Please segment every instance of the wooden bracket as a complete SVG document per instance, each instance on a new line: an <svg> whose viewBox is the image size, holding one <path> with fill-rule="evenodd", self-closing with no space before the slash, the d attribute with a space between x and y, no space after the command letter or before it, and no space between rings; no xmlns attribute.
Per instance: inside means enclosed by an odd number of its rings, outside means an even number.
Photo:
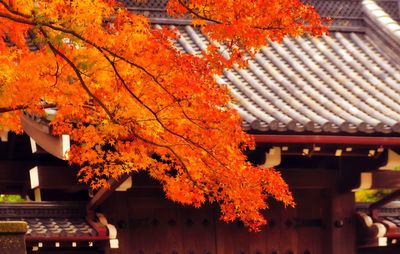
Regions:
<svg viewBox="0 0 400 254"><path fill-rule="evenodd" d="M356 182L358 183L353 183L350 188L354 191L369 189L400 189L400 171L394 170L375 170L377 171L365 172L361 172Z"/></svg>

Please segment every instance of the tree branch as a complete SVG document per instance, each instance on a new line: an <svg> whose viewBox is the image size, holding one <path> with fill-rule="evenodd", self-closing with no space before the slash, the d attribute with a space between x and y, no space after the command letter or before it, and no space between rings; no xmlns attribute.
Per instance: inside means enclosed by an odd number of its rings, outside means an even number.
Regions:
<svg viewBox="0 0 400 254"><path fill-rule="evenodd" d="M8 14L0 13L0 17L6 18L16 22L22 23L34 26L40 25L51 29L57 31L65 33L71 35L80 40L92 46L98 50L102 53L104 51L108 53L112 56L121 60L137 68L142 71L147 75L162 89L170 96L175 100L180 107L185 117L192 123L200 128L205 128L198 124L191 118L187 114L183 109L180 103L178 98L172 93L162 84L158 80L156 76L151 73L144 67L112 51L106 47L100 46L93 42L85 38L74 31L43 22L39 21L31 21L12 16ZM24 15L16 12L19 15ZM21 16L24 17L26 16Z"/></svg>
<svg viewBox="0 0 400 254"><path fill-rule="evenodd" d="M0 0L0 4L4 6L9 12L15 15L16 15L30 19L31 17L30 15L24 14L12 8L7 4L6 4L4 0Z"/></svg>
<svg viewBox="0 0 400 254"><path fill-rule="evenodd" d="M201 19L218 24L224 24L224 22L199 14L199 13L192 9L188 6L181 0L177 0L181 6L182 6L191 14L200 19ZM282 30L285 28L281 27L277 27L269 26L265 27L259 26L251 26L249 27L261 30Z"/></svg>
<svg viewBox="0 0 400 254"><path fill-rule="evenodd" d="M16 111L23 110L28 108L28 106L24 105L18 105L20 106L12 107L1 107L0 109L0 113L4 113Z"/></svg>
<svg viewBox="0 0 400 254"><path fill-rule="evenodd" d="M178 0L179 4L185 8L188 12L197 17L204 20L219 24L223 24L223 22L207 17L200 14L189 7L184 3L183 2L182 0Z"/></svg>
<svg viewBox="0 0 400 254"><path fill-rule="evenodd" d="M54 45L48 40L48 36L46 32L43 28L40 28L40 30L43 35L47 40L47 43L51 50L57 55L58 55L68 63L75 73L82 87L90 97L94 99L95 102L99 104L102 109L106 112L111 121L115 122L114 116L113 115L103 102L92 93L89 88L86 84L82 76L80 71L76 65L64 54L54 47Z"/></svg>
<svg viewBox="0 0 400 254"><path fill-rule="evenodd" d="M28 109L31 106L25 105L18 105L14 107L0 107L0 114L3 113L11 112L16 111ZM50 108L55 108L56 106L56 104L47 104L42 106L43 109Z"/></svg>
<svg viewBox="0 0 400 254"><path fill-rule="evenodd" d="M118 124L111 113L105 105L90 91L83 79L79 70L73 62L66 56L61 52L54 47L48 40L47 43L52 51L58 55L62 58L69 64L76 74L81 84L84 89L103 109L107 114L113 123ZM159 144L142 137L135 133L131 133L135 136L134 137L146 143L150 144L154 146L161 147L165 148L171 152L174 156L180 163L183 169L195 186L197 186L197 182L193 179L186 165L183 161L181 157L175 151L175 150L168 145ZM40 30L45 38L48 38L47 34L42 27ZM146 106L150 111L151 109L147 105Z"/></svg>
<svg viewBox="0 0 400 254"><path fill-rule="evenodd" d="M124 87L133 98L150 112L155 118L155 120L159 123L162 128L171 134L181 139L182 139L188 143L193 145L198 148L204 151L208 154L215 160L224 167L226 167L226 165L216 158L214 154L213 154L207 149L200 144L172 130L166 126L165 125L159 118L156 112L155 112L139 98L134 94L128 86L125 81L120 74L115 65L107 55L103 53L104 56L111 65L112 66L115 73Z"/></svg>
<svg viewBox="0 0 400 254"><path fill-rule="evenodd" d="M86 84L78 67L64 54L60 51L50 42L47 34L43 27L47 27L53 30L69 34L94 47L105 56L104 52L108 53L112 56L117 58L141 70L147 75L168 94L174 98L180 107L179 100L160 83L154 75L145 68L133 62L103 46L100 46L78 34L74 31L70 30L40 21L32 21L20 18L4 13L0 13L0 17L6 18L17 22L34 26L40 25L41 32L46 39L46 42L54 54L58 55L68 63L75 73L82 87L90 97L94 99L106 113L113 123L118 124L118 123L111 112L100 99L95 96L90 90ZM168 128L161 122L156 113L143 102L137 96L132 93L131 95L135 96L138 101L154 115L158 123L169 133L180 138L204 151L220 164L224 167L226 167L226 165L216 158L215 155L199 144L187 138L180 134L173 131ZM186 166L183 161L173 149L167 145L157 144L135 134L134 135L135 137L147 143L168 149L182 163L182 167L187 170ZM107 57L107 59L113 67L116 73L118 73L114 63ZM124 87L130 90L124 81L123 83ZM191 120L184 111L184 114L190 122ZM121 81L124 79L118 74ZM16 15L22 15L21 13Z"/></svg>

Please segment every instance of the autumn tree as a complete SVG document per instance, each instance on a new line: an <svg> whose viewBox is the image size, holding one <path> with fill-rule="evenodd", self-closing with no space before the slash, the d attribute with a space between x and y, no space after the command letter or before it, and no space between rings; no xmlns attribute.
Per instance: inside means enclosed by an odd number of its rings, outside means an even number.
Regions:
<svg viewBox="0 0 400 254"><path fill-rule="evenodd" d="M146 17L130 13L118 2L111 0L0 0L0 32L3 38L0 42L0 95L1 127L20 132L20 114L27 113L45 117L45 108L51 105L56 108L57 114L50 124L54 135L69 133L73 143L68 154L70 163L81 166L80 179L96 189L107 184L107 179L138 171L146 171L154 178L161 182L167 196L174 201L198 207L206 202L217 202L220 206L222 220L229 221L240 219L251 229L256 230L267 221L259 212L267 207L266 199L271 196L287 205L293 205L293 198L279 173L272 169L255 166L247 161L242 151L254 147L253 138L241 129L241 118L231 106L232 99L227 85L217 83L213 78L234 65L244 66L247 58L253 56L267 41L280 41L285 36L298 36L306 33L316 37L326 31L313 7L294 0L169 0L168 13L174 17L190 16L194 25L212 41L205 50L195 55L182 52L173 45L178 33L173 28L153 26ZM229 57L220 54L220 49L229 50Z"/></svg>

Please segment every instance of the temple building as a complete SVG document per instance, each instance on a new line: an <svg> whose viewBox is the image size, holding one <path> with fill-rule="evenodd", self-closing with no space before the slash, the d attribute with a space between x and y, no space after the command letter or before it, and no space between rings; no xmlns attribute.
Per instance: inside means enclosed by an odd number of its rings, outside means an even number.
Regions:
<svg viewBox="0 0 400 254"><path fill-rule="evenodd" d="M290 186L297 204L295 208L286 208L272 201L269 209L265 212L269 222L260 233L251 233L240 223L225 223L220 221L218 207L211 205L198 208L184 207L165 199L161 186L144 174L127 175L120 180L110 180L110 187L93 192L76 181L77 168L70 167L62 156L69 145L69 135L53 136L46 120L24 115L21 121L26 134L18 136L10 133L2 133L0 147L0 193L26 195L31 201L0 204L0 221L26 221L25 246L28 253L47 254L51 253L68 254L327 254L390 254L400 252L400 203L395 201L400 193L400 170L400 119L400 8L397 0L312 0L311 2L322 16L331 17L330 34L319 38L304 37L284 39L281 44L271 43L260 51L245 69L234 68L217 77L217 81L228 84L236 101L232 104L242 116L244 129L255 137L256 149L247 153L251 162L277 168ZM175 26L181 34L175 45L184 52L199 53L209 42L207 37L190 25L190 20L170 18L166 12L166 0L134 1L124 0L125 6L133 12L147 15L155 26ZM389 189L396 190L375 204L356 204L354 192L362 189Z"/></svg>

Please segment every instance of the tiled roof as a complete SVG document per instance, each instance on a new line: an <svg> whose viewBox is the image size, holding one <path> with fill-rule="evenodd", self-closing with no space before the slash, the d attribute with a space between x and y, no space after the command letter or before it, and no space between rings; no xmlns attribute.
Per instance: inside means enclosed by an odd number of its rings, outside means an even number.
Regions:
<svg viewBox="0 0 400 254"><path fill-rule="evenodd" d="M26 236L27 241L86 241L107 240L108 236L100 234L86 218L86 210L84 204L59 203L49 202L24 202L22 203L5 203L0 206L0 220L5 221L25 221L28 225L28 230Z"/></svg>
<svg viewBox="0 0 400 254"><path fill-rule="evenodd" d="M345 27L357 27L364 26L363 17L363 12L361 7L362 1L358 0L311 0L309 1L303 1L313 5L320 15L326 17L331 17L333 21L331 26L333 30ZM146 15L156 23L184 23L183 20L172 19L166 12L166 8L168 0L151 0L147 1L127 0L117 0L123 3L125 7L134 12ZM398 5L396 0L377 0L377 4L383 8L385 12L388 12L395 19L400 19L400 15L397 6Z"/></svg>
<svg viewBox="0 0 400 254"><path fill-rule="evenodd" d="M386 228L384 236L391 238L400 238L400 201L393 201L383 206L378 208L373 214L375 213L375 216L369 217L370 223L379 224L383 225ZM372 203L358 203L356 208L359 213L366 214L371 214L369 207Z"/></svg>
<svg viewBox="0 0 400 254"><path fill-rule="evenodd" d="M229 84L236 101L234 105L243 118L243 126L246 130L265 133L292 132L304 132L330 134L335 133L400 133L400 39L400 27L397 23L399 12L393 9L397 5L397 1L387 0L372 1L315 0L311 2L322 16L329 16L333 18L330 35L319 38L286 38L282 44L273 43L263 48L245 69L226 70L223 76L217 78L218 82ZM176 46L185 51L196 54L209 43L205 36L192 27L170 19L170 24L175 24L181 34ZM154 23L164 24L168 17L165 13L166 0L157 0L142 2L123 0L126 6L135 12L143 13L151 18ZM160 14L164 9L164 15Z"/></svg>
<svg viewBox="0 0 400 254"><path fill-rule="evenodd" d="M362 1L356 0L349 1L339 0L314 0L310 1L323 16L331 16L333 20L330 35L319 38L285 38L282 44L270 43L268 47L264 47L249 64L246 69L225 70L223 75L216 78L218 82L228 84L236 101L233 105L243 118L243 126L245 130L264 133L277 133L281 132L292 133L301 132L330 134L334 133L357 134L369 133L398 135L400 130L400 38L399 11L392 10L398 1L388 0L366 0ZM203 34L189 25L188 20L172 20L165 12L166 0L137 1L121 0L131 11L148 15L154 24L168 24L177 27L181 35L177 42L177 47L187 52L195 54L204 49L209 41Z"/></svg>
<svg viewBox="0 0 400 254"><path fill-rule="evenodd" d="M394 19L398 21L399 19L400 21L400 8L398 2L399 1L394 1L388 0L390 1L386 1L382 0L384 1L376 1L376 4L380 6L384 11L386 13Z"/></svg>
<svg viewBox="0 0 400 254"><path fill-rule="evenodd" d="M20 218L17 220L22 220L27 222L28 224L27 238L48 237L78 237L85 236L89 237L93 236L97 236L97 232L88 224L84 218L37 218Z"/></svg>
<svg viewBox="0 0 400 254"><path fill-rule="evenodd" d="M244 119L244 127L249 130L266 131L293 131L300 132L304 131L333 133L342 131L350 133L359 132L400 132L400 68L384 56L374 45L368 36L363 33L353 33L333 32L328 36L320 38L286 38L282 44L271 43L268 47L264 47L254 60L250 61L247 69L225 70L224 75L217 80L229 84L233 94L237 99L236 107ZM186 51L195 53L205 46L207 39L200 33L189 26L180 27L181 37L178 42L180 47Z"/></svg>

